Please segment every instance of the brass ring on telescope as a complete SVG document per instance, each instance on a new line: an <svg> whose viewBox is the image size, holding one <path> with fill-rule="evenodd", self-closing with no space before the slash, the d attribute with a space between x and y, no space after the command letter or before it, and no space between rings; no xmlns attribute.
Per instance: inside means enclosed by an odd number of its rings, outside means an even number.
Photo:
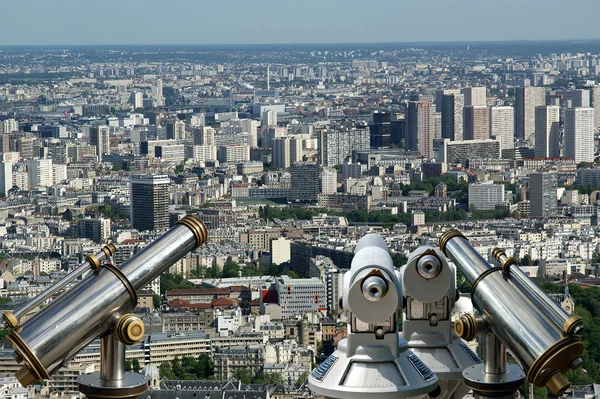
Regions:
<svg viewBox="0 0 600 399"><path fill-rule="evenodd" d="M504 273L508 274L510 271L511 266L517 266L518 264L517 260L515 258L511 257L508 257L504 259L501 264L501 267Z"/></svg>
<svg viewBox="0 0 600 399"><path fill-rule="evenodd" d="M112 243L110 243L100 249L104 252L104 253L107 259L108 258L113 255L116 251L116 248L114 244Z"/></svg>
<svg viewBox="0 0 600 399"><path fill-rule="evenodd" d="M9 328L13 329L17 327L19 322L15 315L11 312L10 311L7 311L3 312L2 317L5 323Z"/></svg>
<svg viewBox="0 0 600 399"><path fill-rule="evenodd" d="M506 254L505 253L501 248L499 248L497 247L492 250L492 255L495 259L499 260L499 257Z"/></svg>
<svg viewBox="0 0 600 399"><path fill-rule="evenodd" d="M94 255L93 254L89 254L85 257L85 261L86 261L91 265L92 269L97 270L99 267L100 269L101 264L100 260Z"/></svg>
<svg viewBox="0 0 600 399"><path fill-rule="evenodd" d="M581 317L577 316L572 316L565 322L564 327L564 332L568 335L578 334L582 331L583 327L583 321Z"/></svg>
<svg viewBox="0 0 600 399"><path fill-rule="evenodd" d="M477 321L475 317L472 313L468 313L463 315L456 321L454 326L454 330L457 336L467 341L472 341L477 335Z"/></svg>
<svg viewBox="0 0 600 399"><path fill-rule="evenodd" d="M187 227L191 230L194 235L196 239L196 247L198 247L208 240L208 232L206 227L202 221L198 218L192 215L187 215L176 223L183 225Z"/></svg>
<svg viewBox="0 0 600 399"><path fill-rule="evenodd" d="M495 267L488 269L479 275L475 281L473 282L470 294L471 298L471 300L474 304L475 292L478 285L485 277L494 272L503 270L502 267Z"/></svg>
<svg viewBox="0 0 600 399"><path fill-rule="evenodd" d="M455 229L450 229L443 233L440 237L438 243L438 245L442 252L447 256L445 248L448 241L451 239L455 237L461 237L465 239L466 241L466 237L459 231Z"/></svg>
<svg viewBox="0 0 600 399"><path fill-rule="evenodd" d="M584 347L580 337L576 336L569 336L559 340L535 360L529 369L527 375L528 381L539 387L546 385L550 388L555 395L560 396L568 387L568 380L566 386L564 383L564 373L570 369L570 365L572 361L580 357L583 353ZM547 372L541 373L548 368L551 369Z"/></svg>
<svg viewBox="0 0 600 399"><path fill-rule="evenodd" d="M138 302L136 291L126 276L122 272L122 271L113 265L109 263L104 263L101 267L110 271L122 282L129 294L133 307L136 307Z"/></svg>
<svg viewBox="0 0 600 399"><path fill-rule="evenodd" d="M28 366L27 368L31 373L35 379L39 381L49 379L50 377L48 373L42 363L25 342L19 335L16 330L11 330L8 335L9 339L19 351Z"/></svg>

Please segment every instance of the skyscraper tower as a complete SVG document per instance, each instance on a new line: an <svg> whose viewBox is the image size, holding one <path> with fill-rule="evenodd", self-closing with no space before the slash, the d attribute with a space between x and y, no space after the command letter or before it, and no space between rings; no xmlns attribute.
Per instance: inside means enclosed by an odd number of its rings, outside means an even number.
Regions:
<svg viewBox="0 0 600 399"><path fill-rule="evenodd" d="M490 107L490 136L501 140L501 150L514 148L514 108L509 106Z"/></svg>
<svg viewBox="0 0 600 399"><path fill-rule="evenodd" d="M297 163L291 166L291 188L289 200L293 202L306 202L313 203L318 201L318 196L321 189L321 167L314 163Z"/></svg>
<svg viewBox="0 0 600 399"><path fill-rule="evenodd" d="M90 127L89 132L89 139L90 145L96 146L96 153L98 157L98 162L102 162L102 154L110 154L110 147L109 126L94 125Z"/></svg>
<svg viewBox="0 0 600 399"><path fill-rule="evenodd" d="M464 106L464 117L463 122L464 126L463 135L463 139L468 140L479 140L488 139L490 135L489 128L489 111L487 106Z"/></svg>
<svg viewBox="0 0 600 399"><path fill-rule="evenodd" d="M465 106L487 106L487 87L473 87L469 88L464 88L464 102Z"/></svg>
<svg viewBox="0 0 600 399"><path fill-rule="evenodd" d="M565 110L564 156L566 158L574 159L576 163L585 162L594 162L594 108L571 108Z"/></svg>
<svg viewBox="0 0 600 399"><path fill-rule="evenodd" d="M535 112L535 158L556 158L560 157L559 139L560 133L560 106L537 106Z"/></svg>
<svg viewBox="0 0 600 399"><path fill-rule="evenodd" d="M463 119L464 97L461 93L453 93L451 94L442 94L441 99L442 128L442 138L448 138L454 141L458 141L463 139Z"/></svg>
<svg viewBox="0 0 600 399"><path fill-rule="evenodd" d="M431 157L432 153L432 116L431 103L423 101L410 101L408 105L406 117L406 125L407 149L413 151L417 151L423 156L427 158Z"/></svg>
<svg viewBox="0 0 600 399"><path fill-rule="evenodd" d="M555 216L557 212L557 200L556 196L557 184L556 175L552 173L532 173L530 176L530 217L535 218L540 218L552 216Z"/></svg>
<svg viewBox="0 0 600 399"><path fill-rule="evenodd" d="M130 214L131 224L132 228L142 231L164 230L169 228L169 188L170 180L167 175L132 175L131 179Z"/></svg>
<svg viewBox="0 0 600 399"><path fill-rule="evenodd" d="M268 64L267 67L267 91L270 91L270 64Z"/></svg>
<svg viewBox="0 0 600 399"><path fill-rule="evenodd" d="M370 147L388 147L391 142L391 116L389 112L379 111L372 111L372 123L370 126Z"/></svg>
<svg viewBox="0 0 600 399"><path fill-rule="evenodd" d="M534 144L535 128L535 108L538 106L542 106L546 105L546 92L544 87L521 87L516 89L515 120L515 134L518 139L524 139Z"/></svg>

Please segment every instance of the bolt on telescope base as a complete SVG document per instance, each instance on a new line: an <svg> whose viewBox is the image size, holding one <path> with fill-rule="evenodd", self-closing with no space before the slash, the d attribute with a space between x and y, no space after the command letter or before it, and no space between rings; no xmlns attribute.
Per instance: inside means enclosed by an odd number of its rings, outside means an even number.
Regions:
<svg viewBox="0 0 600 399"><path fill-rule="evenodd" d="M90 399L135 399L144 393L148 388L148 381L146 377L139 374L129 373L125 373L125 379L118 381L107 381L101 380L99 371L94 373L83 375L79 377L78 388L81 393Z"/></svg>

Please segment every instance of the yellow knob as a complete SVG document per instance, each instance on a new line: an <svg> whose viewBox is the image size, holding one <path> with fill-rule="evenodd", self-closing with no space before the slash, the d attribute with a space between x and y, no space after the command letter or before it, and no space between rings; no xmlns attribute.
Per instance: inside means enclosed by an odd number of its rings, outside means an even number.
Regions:
<svg viewBox="0 0 600 399"><path fill-rule="evenodd" d="M115 335L117 339L126 345L132 345L138 342L143 338L145 330L143 322L138 316L131 314L127 314L122 316L117 323L115 331Z"/></svg>

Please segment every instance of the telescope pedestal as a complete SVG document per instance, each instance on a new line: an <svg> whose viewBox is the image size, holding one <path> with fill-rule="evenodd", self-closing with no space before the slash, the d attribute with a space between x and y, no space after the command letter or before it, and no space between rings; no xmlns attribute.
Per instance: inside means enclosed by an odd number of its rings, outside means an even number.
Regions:
<svg viewBox="0 0 600 399"><path fill-rule="evenodd" d="M474 394L477 399L497 398L514 399L517 391L523 384L526 378L524 371L518 366L514 364L507 364L506 357L506 349L498 339L494 333L490 331L485 335L484 346L484 363L475 365L467 368L463 371L463 377L466 385L473 390Z"/></svg>
<svg viewBox="0 0 600 399"><path fill-rule="evenodd" d="M135 399L144 393L148 387L148 379L140 374L125 372L125 345L118 340L111 333L101 338L101 369L100 373L96 372L79 377L79 391L87 397L91 399Z"/></svg>

